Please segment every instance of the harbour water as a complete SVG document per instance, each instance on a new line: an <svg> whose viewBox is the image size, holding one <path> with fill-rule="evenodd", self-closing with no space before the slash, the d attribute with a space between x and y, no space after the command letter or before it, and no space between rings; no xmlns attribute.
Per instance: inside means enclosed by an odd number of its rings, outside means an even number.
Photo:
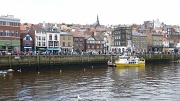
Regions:
<svg viewBox="0 0 180 101"><path fill-rule="evenodd" d="M22 70L21 72L15 71L11 73L0 75L0 101L20 101L18 100L25 101L78 101L78 96L85 101L142 101L146 100L151 101L178 101L180 98L180 64L174 64L170 63L166 64L158 63L156 64L148 64L144 67L129 67L131 68L108 67L104 65L102 66L91 66L63 69L58 69L39 70L39 72L32 70L31 71L27 70Z"/></svg>

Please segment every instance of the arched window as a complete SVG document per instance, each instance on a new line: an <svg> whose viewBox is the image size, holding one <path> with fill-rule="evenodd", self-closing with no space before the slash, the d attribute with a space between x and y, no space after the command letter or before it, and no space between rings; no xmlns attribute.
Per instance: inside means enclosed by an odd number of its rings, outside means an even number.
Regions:
<svg viewBox="0 0 180 101"><path fill-rule="evenodd" d="M55 40L57 40L57 35L55 35Z"/></svg>

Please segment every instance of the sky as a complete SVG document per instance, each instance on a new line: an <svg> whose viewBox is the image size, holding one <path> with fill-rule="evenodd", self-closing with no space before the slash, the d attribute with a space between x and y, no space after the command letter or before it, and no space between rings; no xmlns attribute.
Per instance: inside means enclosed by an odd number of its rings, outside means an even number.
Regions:
<svg viewBox="0 0 180 101"><path fill-rule="evenodd" d="M180 0L1 0L0 3L0 15L14 15L15 18L20 18L21 22L22 23L26 23L24 22L37 24L38 23L42 23L43 21L53 23L86 24L92 24L96 22L97 16L98 15L99 16L99 20L101 25L105 25L128 24L143 24L144 21L152 21L158 19L166 24L176 25L180 25Z"/></svg>

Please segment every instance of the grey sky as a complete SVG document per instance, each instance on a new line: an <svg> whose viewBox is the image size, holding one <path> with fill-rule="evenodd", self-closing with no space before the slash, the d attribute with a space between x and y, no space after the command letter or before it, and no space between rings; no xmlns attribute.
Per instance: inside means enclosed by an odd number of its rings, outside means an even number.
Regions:
<svg viewBox="0 0 180 101"><path fill-rule="evenodd" d="M37 23L45 21L45 22L68 23L91 24L95 22L98 13L99 17L100 23L105 25L110 24L130 24L135 23L140 24L144 22L142 21L149 20L156 20L158 17L160 21L161 21L167 24L180 24L180 12L179 14L180 6L180 0L2 0L4 1L0 1L1 6L0 7L0 15L5 15L9 14L21 19L21 22Z"/></svg>

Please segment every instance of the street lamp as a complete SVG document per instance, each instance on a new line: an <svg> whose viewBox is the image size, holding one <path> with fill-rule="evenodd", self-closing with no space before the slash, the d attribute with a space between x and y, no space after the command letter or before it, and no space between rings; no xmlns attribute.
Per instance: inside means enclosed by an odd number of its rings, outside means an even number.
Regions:
<svg viewBox="0 0 180 101"><path fill-rule="evenodd" d="M11 56L12 54L12 40L10 41L11 45Z"/></svg>

